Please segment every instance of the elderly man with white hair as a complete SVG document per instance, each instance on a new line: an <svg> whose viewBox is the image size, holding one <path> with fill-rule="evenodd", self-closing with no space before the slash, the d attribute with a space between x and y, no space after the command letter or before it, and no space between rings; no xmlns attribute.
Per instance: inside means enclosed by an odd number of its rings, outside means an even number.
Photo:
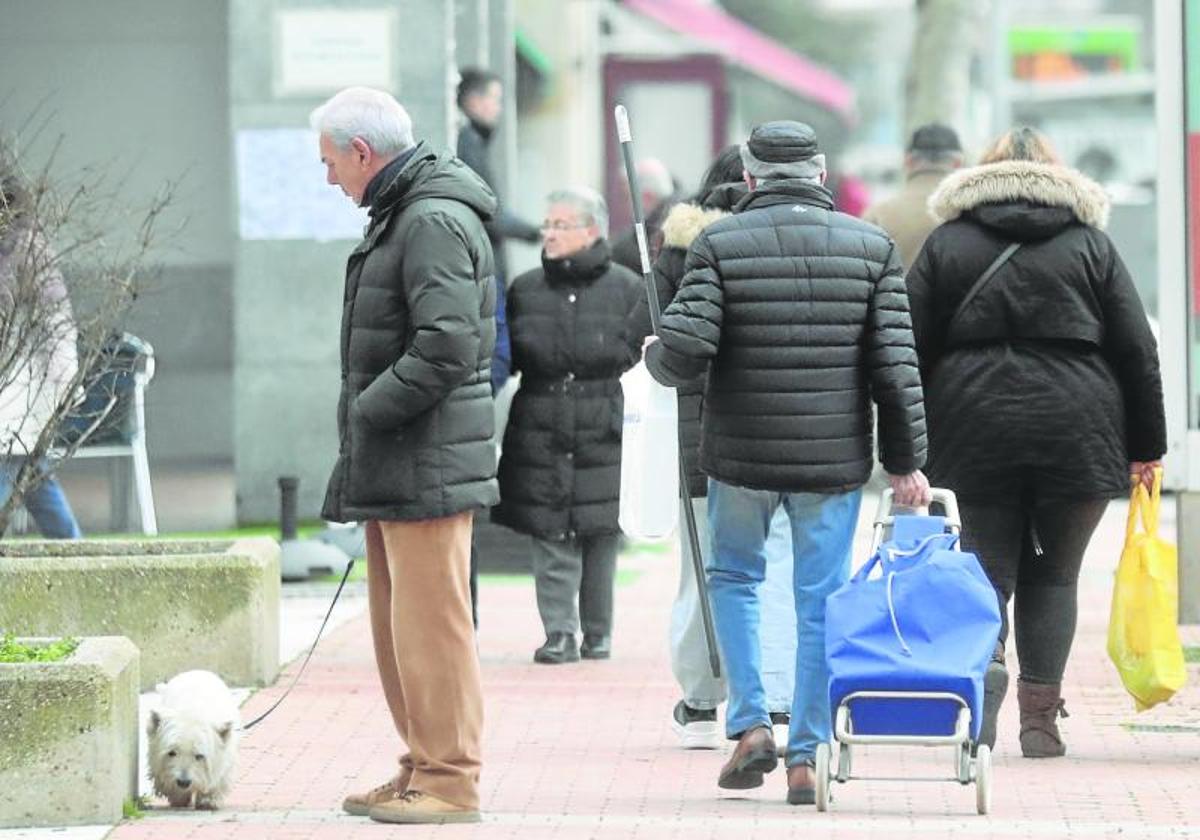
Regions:
<svg viewBox="0 0 1200 840"><path fill-rule="evenodd" d="M516 277L507 295L513 369L522 373L521 386L514 399L499 468L501 503L492 511L493 520L533 536L533 563L538 607L547 640L533 655L543 665L610 657L615 569L619 543L618 509L624 400L619 377L637 361L642 337L630 316L642 293L638 276L611 261L607 239L608 215L604 200L591 189L577 187L550 193L543 229L542 267ZM575 637L582 626L582 647Z"/></svg>
<svg viewBox="0 0 1200 840"><path fill-rule="evenodd" d="M409 114L386 92L352 87L336 95L311 114L328 180L371 214L365 237L348 258L341 330L341 391L337 413L340 447L321 515L330 521L366 521L369 605L375 653L385 696L395 726L406 747L395 776L369 792L346 797L344 810L387 823L478 822L483 704L469 593L469 556L474 511L497 501L490 368L495 333L493 255L484 227L497 205L489 188L462 162L414 140Z"/></svg>

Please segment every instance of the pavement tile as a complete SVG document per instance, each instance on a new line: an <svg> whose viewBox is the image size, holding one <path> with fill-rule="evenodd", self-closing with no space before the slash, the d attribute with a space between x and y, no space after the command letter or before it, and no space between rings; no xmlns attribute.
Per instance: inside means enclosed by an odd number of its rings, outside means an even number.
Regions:
<svg viewBox="0 0 1200 840"><path fill-rule="evenodd" d="M262 840L385 837L565 839L570 838L796 838L849 837L1059 838L1200 836L1200 695L1193 682L1172 703L1137 716L1104 652L1110 587L1124 531L1124 504L1112 505L1092 545L1081 584L1081 620L1065 693L1071 717L1061 723L1070 749L1066 759L1030 761L1019 755L1015 693L1002 708L991 816L975 815L975 788L949 781L954 766L950 749L879 747L855 750L855 772L906 781L854 781L836 787L830 813L786 806L783 770L769 775L763 788L737 794L717 790L714 780L727 751L685 751L677 748L668 719L677 694L667 660L667 621L678 573L677 552L643 552L623 555L622 566L640 573L618 591L613 660L558 666L534 665L530 655L542 639L532 585L491 585L482 590L480 649L487 705L482 795L486 821L476 826L388 827L340 814L341 797L389 777L399 750L377 685L365 614L349 621L323 641L304 678L281 708L243 739L239 779L223 811L211 814L155 809L144 819L118 825L109 840ZM276 685L251 697L243 709L247 719L267 708L290 681L291 668ZM857 560L865 559L869 529L860 526ZM1200 643L1200 628L1185 628L1185 639ZM941 782L915 781L918 776L945 776ZM873 500L867 500L863 523L873 514Z"/></svg>

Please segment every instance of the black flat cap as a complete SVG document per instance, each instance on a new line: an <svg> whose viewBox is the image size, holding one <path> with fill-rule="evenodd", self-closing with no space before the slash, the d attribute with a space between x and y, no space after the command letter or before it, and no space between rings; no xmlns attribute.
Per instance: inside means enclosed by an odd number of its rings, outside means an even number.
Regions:
<svg viewBox="0 0 1200 840"><path fill-rule="evenodd" d="M754 128L747 142L747 146L751 154L759 160L768 163L787 163L807 160L819 153L817 138L812 128L806 124L796 121L781 120L763 123Z"/></svg>
<svg viewBox="0 0 1200 840"><path fill-rule="evenodd" d="M962 148L957 133L951 127L938 123L932 123L921 126L915 130L911 137L907 151L914 151L938 153L943 152L961 152Z"/></svg>

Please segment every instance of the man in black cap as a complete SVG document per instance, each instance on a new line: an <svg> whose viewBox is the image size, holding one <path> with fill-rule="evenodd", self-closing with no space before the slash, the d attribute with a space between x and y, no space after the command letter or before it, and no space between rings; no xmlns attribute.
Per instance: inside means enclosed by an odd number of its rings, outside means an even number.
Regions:
<svg viewBox="0 0 1200 840"><path fill-rule="evenodd" d="M906 270L916 257L928 235L939 223L926 205L930 195L946 175L963 164L963 155L958 136L952 128L941 124L931 123L918 128L911 137L904 163L906 183L899 193L868 208L862 218L881 227L890 234L896 243L902 263Z"/></svg>
<svg viewBox="0 0 1200 840"><path fill-rule="evenodd" d="M848 580L851 548L863 486L873 469L871 399L879 405L880 456L900 505L926 503L930 491L922 472L926 445L923 400L902 269L892 241L880 228L834 210L832 196L824 186L825 163L812 128L799 122L775 121L756 127L741 152L748 193L730 215L706 227L690 245L681 289L663 315L658 340L648 345L645 362L662 383L676 386L708 370L702 421L700 465L709 478L708 511L712 550L708 565L709 591L729 688L725 735L738 745L719 775L720 788L757 788L777 761L760 668L758 595L765 568L764 546L774 511L782 505L792 522L798 640L795 685L787 750L788 802L803 805L815 802L814 758L817 745L831 737L824 647L825 597Z"/></svg>

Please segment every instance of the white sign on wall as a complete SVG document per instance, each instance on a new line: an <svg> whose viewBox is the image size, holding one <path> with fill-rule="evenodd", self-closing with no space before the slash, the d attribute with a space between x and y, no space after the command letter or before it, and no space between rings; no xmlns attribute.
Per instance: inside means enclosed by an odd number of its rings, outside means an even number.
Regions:
<svg viewBox="0 0 1200 840"><path fill-rule="evenodd" d="M394 55L397 18L395 9L384 8L347 10L319 9L282 9L276 12L275 95L280 97L326 95L351 85L363 85L396 93Z"/></svg>
<svg viewBox="0 0 1200 840"><path fill-rule="evenodd" d="M326 183L326 169L319 159L318 134L308 129L275 128L241 130L236 133L236 151L239 233L242 240L315 240L360 239L367 219L367 211L359 208L336 187Z"/></svg>

